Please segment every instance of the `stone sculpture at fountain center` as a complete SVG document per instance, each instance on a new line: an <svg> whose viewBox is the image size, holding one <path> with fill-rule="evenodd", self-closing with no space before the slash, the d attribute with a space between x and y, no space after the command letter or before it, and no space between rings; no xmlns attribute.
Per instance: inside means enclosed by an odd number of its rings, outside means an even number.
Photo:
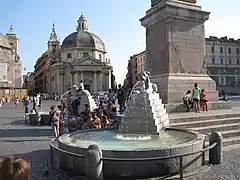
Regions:
<svg viewBox="0 0 240 180"><path fill-rule="evenodd" d="M78 110L78 113L83 112L85 109L85 104L89 104L88 105L91 111L96 108L96 105L94 100L89 91L84 89L84 87L83 82L81 85L80 83L80 88L77 87L77 85L73 85L70 91L65 92L63 98L66 98L66 100L68 107L71 107L74 102L74 101L79 100Z"/></svg>
<svg viewBox="0 0 240 180"><path fill-rule="evenodd" d="M120 133L132 133L147 134L151 134L162 131L164 129L169 125L169 119L161 99L160 100L159 95L157 92L157 85L152 83L149 78L150 74L149 72L142 72L137 75L138 80L129 96L129 97L121 124L119 128Z"/></svg>

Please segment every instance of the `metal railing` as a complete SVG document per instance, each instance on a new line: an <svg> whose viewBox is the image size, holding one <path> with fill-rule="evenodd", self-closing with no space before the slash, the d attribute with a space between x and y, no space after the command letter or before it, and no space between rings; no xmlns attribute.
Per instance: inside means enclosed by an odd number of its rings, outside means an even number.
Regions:
<svg viewBox="0 0 240 180"><path fill-rule="evenodd" d="M183 157L189 156L197 154L202 154L209 150L210 150L217 146L217 142L214 142L213 144L201 150L189 153L185 153L177 155L169 156L159 157L141 158L110 158L102 157L101 160L104 161L126 161L124 162L131 161L151 161L164 160L176 158L179 158L180 162L179 167L179 172L180 180L183 180L183 173L184 169L183 162ZM63 153L76 157L81 158L85 158L85 156L83 155L70 152L60 149L59 148L52 145L52 141L56 140L55 139L51 141L50 145L51 153L53 149L54 149ZM51 154L51 162L53 162L53 158Z"/></svg>

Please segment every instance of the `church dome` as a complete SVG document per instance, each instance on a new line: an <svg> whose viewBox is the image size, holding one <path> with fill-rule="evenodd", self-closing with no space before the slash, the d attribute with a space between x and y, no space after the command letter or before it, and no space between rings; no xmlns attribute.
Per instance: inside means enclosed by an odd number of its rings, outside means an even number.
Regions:
<svg viewBox="0 0 240 180"><path fill-rule="evenodd" d="M69 35L63 40L61 48L63 49L72 48L91 48L96 49L101 51L106 52L106 50L104 42L96 35L88 31L87 24L87 22L84 16L82 14L81 16L78 20L78 22L77 31L72 33Z"/></svg>
<svg viewBox="0 0 240 180"><path fill-rule="evenodd" d="M10 48L11 50L11 48L10 44L9 44L7 39L4 35L0 33L0 46L7 48Z"/></svg>

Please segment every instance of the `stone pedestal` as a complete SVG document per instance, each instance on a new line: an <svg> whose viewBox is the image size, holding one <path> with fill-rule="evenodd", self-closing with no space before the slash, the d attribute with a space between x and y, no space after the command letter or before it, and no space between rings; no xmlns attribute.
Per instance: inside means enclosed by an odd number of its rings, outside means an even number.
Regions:
<svg viewBox="0 0 240 180"><path fill-rule="evenodd" d="M210 78L207 74L193 74L175 73L171 73L169 74L155 75L151 76L151 78L152 82L157 84L159 92L164 104L175 103L182 103L183 99L182 99L187 90L191 90L192 91L194 87L194 83L198 83L198 84L201 89L205 89L208 97L208 101L218 101L218 93L216 90L216 85L215 81Z"/></svg>
<svg viewBox="0 0 240 180"><path fill-rule="evenodd" d="M161 0L152 2L152 8L146 12L146 16L140 20L142 24L146 29L146 68L151 74L151 80L158 85L158 88L164 104L182 102L183 95L188 89L193 90L193 83L199 83L199 87L207 90L209 101L217 101L218 93L216 90L216 83L206 74L205 51L205 36L204 23L209 17L210 13L202 10L200 6L189 0L188 2L173 0Z"/></svg>
<svg viewBox="0 0 240 180"><path fill-rule="evenodd" d="M158 93L154 93L140 92L142 93L131 94L127 104L123 119L122 118L121 123L119 129L119 133L132 133L153 134L157 132L159 132L164 129L169 125L169 119L161 99L160 100L159 95Z"/></svg>
<svg viewBox="0 0 240 180"><path fill-rule="evenodd" d="M90 111L92 111L97 108L96 104L93 98L89 92L90 91L84 90L80 91L78 98L79 97L80 99L80 105L78 107L78 113L84 112L85 110L85 104L88 104L88 106L90 109Z"/></svg>

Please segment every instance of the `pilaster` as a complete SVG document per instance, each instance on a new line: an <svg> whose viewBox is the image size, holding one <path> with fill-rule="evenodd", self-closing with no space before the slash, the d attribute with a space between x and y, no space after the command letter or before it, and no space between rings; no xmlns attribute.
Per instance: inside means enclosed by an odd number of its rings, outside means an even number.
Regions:
<svg viewBox="0 0 240 180"><path fill-rule="evenodd" d="M102 72L99 72L99 84L98 86L100 93L102 90L103 83L102 80L103 76L102 78L103 74Z"/></svg>
<svg viewBox="0 0 240 180"><path fill-rule="evenodd" d="M94 85L94 90L92 91L97 92L97 73L98 72L94 71L94 75L93 79Z"/></svg>

